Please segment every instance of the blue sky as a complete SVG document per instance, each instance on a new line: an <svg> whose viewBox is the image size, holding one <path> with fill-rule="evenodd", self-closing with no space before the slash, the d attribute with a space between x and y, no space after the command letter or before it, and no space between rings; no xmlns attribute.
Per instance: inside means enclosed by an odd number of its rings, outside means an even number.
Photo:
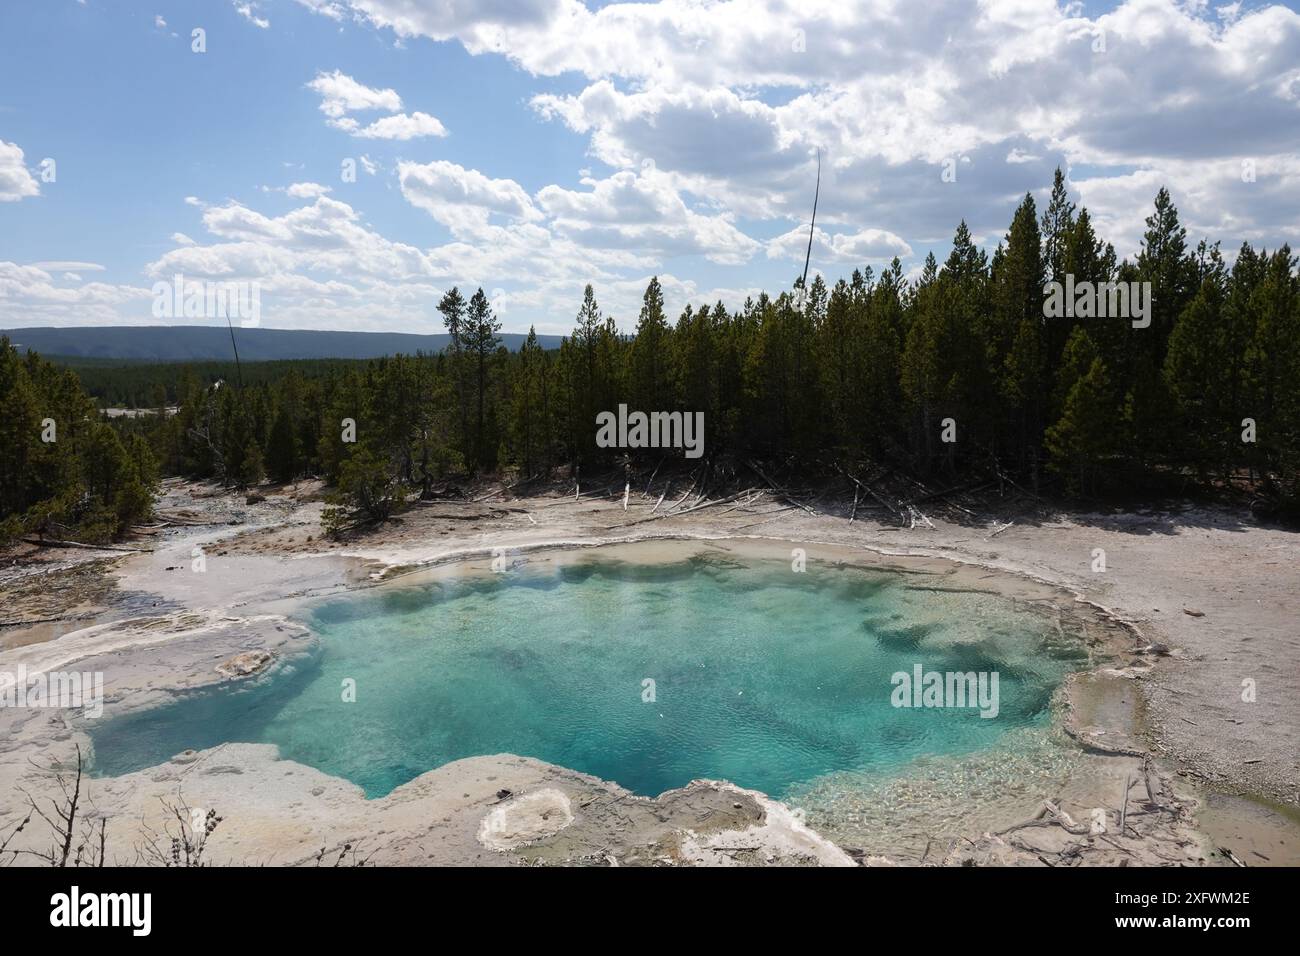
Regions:
<svg viewBox="0 0 1300 956"><path fill-rule="evenodd" d="M931 249L941 257L960 218L991 248L1005 229L1019 194L1043 194L1057 165L1120 255L1134 252L1155 189L1168 184L1193 235L1274 245L1300 235L1300 21L1292 6L1131 0L1123 4L1056 4L1045 0L804 2L749 0L584 5L578 0L84 0L5 4L0 13L0 326L154 323L152 284L182 273L188 280L257 282L265 327L438 331L437 297L452 285L486 288L509 331L567 332L589 280L603 306L629 328L648 276L661 275L670 308L786 288L801 266L817 149L824 151L822 208L812 266L832 278L899 256L911 274ZM193 52L192 30L204 30L205 52ZM341 175L347 159L356 165L355 183Z"/></svg>

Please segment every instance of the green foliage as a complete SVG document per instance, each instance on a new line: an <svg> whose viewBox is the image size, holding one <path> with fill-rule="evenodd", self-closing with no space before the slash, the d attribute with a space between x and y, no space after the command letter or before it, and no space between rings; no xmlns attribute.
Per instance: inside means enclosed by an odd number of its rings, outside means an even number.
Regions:
<svg viewBox="0 0 1300 956"><path fill-rule="evenodd" d="M336 492L322 514L322 525L327 534L334 535L356 523L383 521L388 518L405 501L406 491L391 462L367 447L362 447L342 464Z"/></svg>
<svg viewBox="0 0 1300 956"><path fill-rule="evenodd" d="M784 457L825 465L871 458L899 470L958 479L998 470L1049 490L1089 496L1179 482L1251 478L1295 495L1300 467L1300 284L1289 247L1270 253L1243 245L1230 271L1212 243L1190 246L1169 193L1159 191L1136 261L1117 262L1114 249L1096 236L1089 211L1072 203L1060 172L1041 219L1032 195L1022 197L1006 235L989 256L961 222L943 264L930 254L916 280L907 281L897 260L878 274L866 267L831 285L815 274L804 289L748 299L738 307L690 305L671 321L658 278L649 280L638 315L620 317L625 336L587 285L571 333L556 350L542 350L534 333L515 354L500 347L500 324L481 288L467 299L454 287L437 303L451 340L444 353L358 361L245 364L242 389L230 386L233 369L206 365L78 369L84 383L103 399L177 411L113 420L126 454L90 425L96 415L70 374L8 355L0 366L0 389L8 411L0 436L13 451L0 465L0 515L73 514L96 528L115 528L140 502L120 481L88 472L85 460L31 439L47 414L68 423L75 441L104 459L109 476L141 469L146 445L165 473L208 477L234 485L318 475L335 485L331 528L387 518L410 496L431 497L450 475L511 469L528 478L561 468L598 469L633 459L649 467L681 451L597 448L595 417L625 402L631 410L704 412L706 457ZM1151 282L1154 302L1151 327L1135 329L1127 317L1045 317L1045 282ZM1257 442L1240 440L1245 418L1256 421ZM957 442L941 440L946 418L955 419Z"/></svg>
<svg viewBox="0 0 1300 956"><path fill-rule="evenodd" d="M1045 446L1051 457L1049 468L1064 475L1069 489L1076 493L1090 493L1096 490L1097 477L1113 452L1118 434L1118 423L1108 374L1101 359L1094 357L1067 392L1061 417L1045 433Z"/></svg>
<svg viewBox="0 0 1300 956"><path fill-rule="evenodd" d="M147 442L137 435L128 435L125 441L100 415L92 400L81 390L76 376L30 353L22 358L5 337L0 339L0 421L0 521L0 544L30 533L45 537L99 542L116 538L150 516L158 478L157 464Z"/></svg>

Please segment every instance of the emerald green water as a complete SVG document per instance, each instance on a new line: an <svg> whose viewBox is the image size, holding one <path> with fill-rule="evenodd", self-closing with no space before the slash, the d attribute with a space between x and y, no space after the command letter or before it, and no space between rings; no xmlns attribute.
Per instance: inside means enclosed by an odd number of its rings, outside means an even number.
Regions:
<svg viewBox="0 0 1300 956"><path fill-rule="evenodd" d="M991 594L934 590L925 576L810 562L806 572L794 573L789 563L696 555L673 563L646 565L589 557L576 564L529 566L491 577L365 591L315 606L307 621L320 636L319 652L255 683L189 695L161 708L90 722L96 773L113 775L153 766L188 748L202 749L226 742L276 743L283 756L351 780L376 798L430 769L463 757L501 753L526 755L615 781L635 792L652 796L698 777L721 778L777 796L837 770L888 773L922 756L967 754L994 746L1009 731L1046 723L1051 693L1067 672L1083 663L1079 651L1049 641L1047 621ZM891 675L917 665L935 671L998 671L999 716L985 720L975 708L894 708ZM347 680L355 681L355 702L344 701ZM646 701L645 679L654 680L654 701Z"/></svg>

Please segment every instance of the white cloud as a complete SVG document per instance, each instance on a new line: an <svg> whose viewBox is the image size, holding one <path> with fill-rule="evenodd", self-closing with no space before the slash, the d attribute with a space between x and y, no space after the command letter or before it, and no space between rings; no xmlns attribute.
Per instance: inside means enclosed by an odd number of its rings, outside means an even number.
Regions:
<svg viewBox="0 0 1300 956"><path fill-rule="evenodd" d="M408 115L403 113L385 117L375 121L366 126L362 126L347 116L333 124L359 138L397 140L403 141L421 137L432 136L442 137L447 135L447 131L441 122L434 117L422 112L416 112Z"/></svg>
<svg viewBox="0 0 1300 956"><path fill-rule="evenodd" d="M884 263L896 258L907 259L913 255L912 247L899 236L885 230L867 229L854 233L829 234L818 226L814 231L812 254L814 262L828 264L860 266L869 262ZM802 263L807 255L809 234L806 226L796 228L769 241L765 247L768 258Z"/></svg>
<svg viewBox="0 0 1300 956"><path fill-rule="evenodd" d="M331 187L312 182L301 182L293 184L286 188L286 194L292 198L301 198L313 199L332 191Z"/></svg>
<svg viewBox="0 0 1300 956"><path fill-rule="evenodd" d="M315 12L337 21L342 21L349 15L344 0L297 0L298 4L308 8Z"/></svg>
<svg viewBox="0 0 1300 956"><path fill-rule="evenodd" d="M682 191L709 197L738 217L804 219L807 212L812 150L820 146L827 160L826 221L921 238L947 233L965 216L976 233L1001 234L1017 195L1044 188L1056 163L1141 171L1152 184L1188 176L1186 164L1200 163L1202 177L1215 177L1215 164L1250 156L1277 166L1300 151L1300 13L1277 4L1250 9L1166 0L1129 0L1090 19L1077 5L1045 0L943 0L922 6L894 0L739 0L612 3L593 10L577 0L413 3L403 0L346 0L355 17L401 36L456 40L476 55L502 55L534 75L577 74L589 82L577 94L542 94L532 100L537 111L587 138L592 155L622 171L652 160ZM1274 194L1286 213L1271 218L1294 223L1300 216L1300 197ZM937 166L950 157L961 163L958 184L942 184Z"/></svg>
<svg viewBox="0 0 1300 956"><path fill-rule="evenodd" d="M444 137L448 132L438 119L424 112L400 113L402 102L396 90L369 88L337 69L331 73L321 72L306 86L321 95L320 110L328 116L327 124L358 138L405 141L428 136ZM381 110L393 113L364 125L348 113Z"/></svg>
<svg viewBox="0 0 1300 956"><path fill-rule="evenodd" d="M0 261L0 326L15 327L49 324L100 324L121 321L122 308L133 304L147 312L150 293L147 288L98 282L86 283L74 286L59 285L50 271L38 265L22 265L9 261ZM56 268L64 263L46 263Z"/></svg>
<svg viewBox="0 0 1300 956"><path fill-rule="evenodd" d="M668 177L649 166L639 173L623 170L604 180L585 178L581 183L591 189L579 192L551 185L538 192L537 200L552 220L552 229L587 246L614 247L666 255L698 255L719 264L739 264L747 261L760 244L737 229L726 215L700 213L689 208Z"/></svg>
<svg viewBox="0 0 1300 956"><path fill-rule="evenodd" d="M787 281L787 264L803 262L818 150L822 177L812 265L826 270L903 258L915 273L914 250L946 243L960 219L985 243L997 242L1027 189L1044 200L1054 166L1065 168L1073 196L1089 207L1099 233L1125 255L1135 251L1155 191L1168 184L1191 235L1266 243L1295 238L1300 205L1300 14L1281 5L1130 0L1096 16L1057 0L801 0L695 0L589 5L573 0L297 0L340 26L389 29L398 41L419 37L458 42L474 55L503 57L532 76L565 76L562 93L549 83L530 100L536 114L585 144L590 169L541 188L516 170L529 162L527 130L519 154L493 161L492 175L445 160L396 162L399 194L447 230L432 246L418 247L378 234L353 208L315 183L276 188L307 205L276 216L233 201L212 207L191 196L208 234L198 242L182 233L148 270L262 278L280 292L284 321L359 327L431 314L429 296L452 283L490 287L502 312L566 330L586 280L620 321L634 318L647 277L660 271L670 310L722 297L735 308L756 277L725 272L743 263ZM400 142L448 135L439 119L406 106L396 90L368 87L336 68L308 82L329 125L359 139ZM16 148L0 144L0 199L13 197L16 166L31 196L39 190ZM1255 163L1256 181L1242 182L1242 160ZM956 183L940 177L947 160L958 170ZM363 155L365 173L376 176L380 163ZM696 274L686 257L714 264ZM405 57L436 47L411 42Z"/></svg>
<svg viewBox="0 0 1300 956"><path fill-rule="evenodd" d="M320 110L332 120L338 120L350 112L372 110L395 112L402 108L402 102L396 90L369 88L337 69L331 73L321 72L306 86L321 96Z"/></svg>
<svg viewBox="0 0 1300 956"><path fill-rule="evenodd" d="M1255 182L1243 182L1243 161L1235 158L1215 161L1165 161L1159 170L1141 169L1126 174L1089 176L1075 181L1082 202L1088 207L1098 234L1114 244L1119 256L1136 255L1154 194L1162 185L1169 188L1192 243L1203 237L1225 240L1224 254L1234 255L1241 240L1274 248L1281 240L1294 242L1300 223L1294 198L1300 194L1300 152L1256 160Z"/></svg>
<svg viewBox="0 0 1300 956"><path fill-rule="evenodd" d="M16 144L0 140L0 202L15 202L27 197L39 195L40 191L38 183L25 166L23 150Z"/></svg>
<svg viewBox="0 0 1300 956"><path fill-rule="evenodd" d="M31 267L48 272L62 271L87 272L98 272L105 271L105 267L100 264L82 261L59 260L31 262Z"/></svg>
<svg viewBox="0 0 1300 956"><path fill-rule="evenodd" d="M365 277L386 280L433 278L436 274L427 254L410 245L392 241L362 224L351 205L322 195L313 202L273 218L235 202L207 208L202 216L205 228L217 241L204 245L182 246L165 254L146 267L146 274L157 278L179 271L199 277L225 277L285 281L285 276L296 272L318 273L329 277L346 276L353 282Z"/></svg>
<svg viewBox="0 0 1300 956"><path fill-rule="evenodd" d="M472 236L484 232L490 215L496 214L523 221L532 221L542 218L527 193L515 180L490 178L476 170L465 168L445 160L438 160L423 165L412 162L398 162L397 171L403 196L413 205L423 210L451 229L453 234Z"/></svg>
<svg viewBox="0 0 1300 956"><path fill-rule="evenodd" d="M257 7L260 5L254 0L232 0L232 4L239 15L248 20L256 26L262 29L266 29L270 27L270 21L257 15Z"/></svg>

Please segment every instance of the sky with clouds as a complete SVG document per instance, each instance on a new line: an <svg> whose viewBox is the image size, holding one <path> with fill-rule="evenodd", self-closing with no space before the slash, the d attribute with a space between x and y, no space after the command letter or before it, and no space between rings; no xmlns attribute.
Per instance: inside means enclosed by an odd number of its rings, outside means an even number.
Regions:
<svg viewBox="0 0 1300 956"><path fill-rule="evenodd" d="M1232 252L1244 239L1271 247L1300 238L1300 17L1294 4L1132 0L1118 4L1011 0L673 0L650 4L576 0L49 0L0 6L0 326L153 324L153 283L173 278L259 282L263 327L441 332L436 301L451 285L486 289L507 331L568 332L588 281L604 309L629 330L649 275L660 275L669 309L787 289L802 267L819 149L824 169L811 267L832 279L898 258L913 275L929 251L943 258L959 219L991 250L1026 190L1044 199L1057 165L1121 256L1134 254L1156 189L1167 184L1194 240L1206 234Z"/></svg>

